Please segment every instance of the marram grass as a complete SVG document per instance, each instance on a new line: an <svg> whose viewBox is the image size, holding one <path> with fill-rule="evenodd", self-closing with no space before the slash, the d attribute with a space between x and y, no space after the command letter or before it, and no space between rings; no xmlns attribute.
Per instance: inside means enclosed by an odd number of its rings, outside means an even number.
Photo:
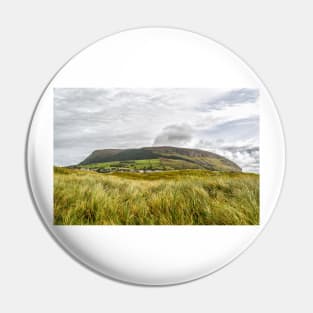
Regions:
<svg viewBox="0 0 313 313"><path fill-rule="evenodd" d="M259 175L246 173L212 172L204 170L182 170L148 173L116 173L106 174L89 171L54 167L54 223L58 225L255 225L259 224Z"/></svg>

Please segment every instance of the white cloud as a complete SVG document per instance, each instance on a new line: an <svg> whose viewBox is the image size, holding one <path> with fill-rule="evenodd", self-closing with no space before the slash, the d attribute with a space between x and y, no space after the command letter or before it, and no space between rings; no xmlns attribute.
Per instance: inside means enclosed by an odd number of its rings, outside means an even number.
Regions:
<svg viewBox="0 0 313 313"><path fill-rule="evenodd" d="M192 129L188 124L184 123L185 124L170 125L165 127L157 137L155 138L154 143L155 146L165 146L167 145L172 146L176 146L187 145L191 142L193 130Z"/></svg>

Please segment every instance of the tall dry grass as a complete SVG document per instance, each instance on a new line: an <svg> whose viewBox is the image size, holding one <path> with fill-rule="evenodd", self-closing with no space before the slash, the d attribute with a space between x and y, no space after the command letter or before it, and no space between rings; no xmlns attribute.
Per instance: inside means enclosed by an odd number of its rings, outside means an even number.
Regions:
<svg viewBox="0 0 313 313"><path fill-rule="evenodd" d="M54 168L54 223L61 225L255 225L259 223L259 176L254 174L213 172L198 170L188 170L153 173L125 173L103 174L79 170L60 168Z"/></svg>

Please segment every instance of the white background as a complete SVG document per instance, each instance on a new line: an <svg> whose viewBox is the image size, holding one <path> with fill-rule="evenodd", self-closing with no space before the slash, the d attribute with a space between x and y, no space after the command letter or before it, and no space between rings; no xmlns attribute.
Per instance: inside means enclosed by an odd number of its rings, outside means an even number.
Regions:
<svg viewBox="0 0 313 313"><path fill-rule="evenodd" d="M257 3L249 1L219 1L214 4L203 1L159 1L154 4L144 1L85 2L71 1L12 1L1 4L0 13L1 57L0 61L1 111L0 117L1 137L1 228L0 309L5 312L40 311L52 312L69 310L75 312L96 311L123 312L127 311L144 312L176 311L259 312L279 310L309 312L313 307L310 297L312 286L312 226L311 179L312 141L309 134L312 130L311 76L313 48L310 30L313 26L309 21L311 9L308 1L298 1L293 5L280 1L265 1ZM98 38L123 29L146 25L183 27L206 35L228 46L250 64L269 88L279 109L284 126L287 140L287 170L284 187L280 201L271 221L259 239L237 260L222 270L208 277L188 284L172 287L152 288L124 285L101 277L87 270L73 260L59 248L41 224L29 196L24 171L24 148L28 124L37 99L51 77L65 61L80 49Z"/></svg>

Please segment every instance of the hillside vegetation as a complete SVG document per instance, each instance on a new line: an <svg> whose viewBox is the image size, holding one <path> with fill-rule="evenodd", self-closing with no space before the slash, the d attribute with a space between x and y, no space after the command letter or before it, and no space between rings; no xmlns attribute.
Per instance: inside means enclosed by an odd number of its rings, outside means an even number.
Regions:
<svg viewBox="0 0 313 313"><path fill-rule="evenodd" d="M241 169L238 165L224 157L210 152L197 149L192 149L172 147L144 147L146 148L130 149L109 149L97 150L93 152L84 160L80 164L76 165L77 168L104 169L118 168L137 170L137 169L158 170L187 169L204 169L214 171L241 171Z"/></svg>
<svg viewBox="0 0 313 313"><path fill-rule="evenodd" d="M118 161L95 163L85 165L81 165L76 168L81 168L95 170L100 172L104 172L101 170L120 171L132 171L130 170L138 171L142 170L143 171L163 171L181 169L203 169L203 167L195 163L190 162L182 160L169 159L163 158L157 159L133 160Z"/></svg>
<svg viewBox="0 0 313 313"><path fill-rule="evenodd" d="M125 172L99 173L82 169L73 169L54 167L54 223L60 225L254 225L259 224L259 175L237 172L217 172L200 169L190 169L144 173L132 172ZM161 166L154 158L145 160L155 166ZM141 163L136 161L134 165L140 167Z"/></svg>

